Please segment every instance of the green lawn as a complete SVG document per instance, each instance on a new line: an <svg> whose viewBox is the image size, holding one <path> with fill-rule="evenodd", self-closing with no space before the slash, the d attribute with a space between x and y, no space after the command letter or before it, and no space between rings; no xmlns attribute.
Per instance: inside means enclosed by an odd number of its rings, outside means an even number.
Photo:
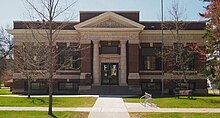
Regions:
<svg viewBox="0 0 220 118"><path fill-rule="evenodd" d="M3 87L4 87L4 83L2 82L0 82L0 86Z"/></svg>
<svg viewBox="0 0 220 118"><path fill-rule="evenodd" d="M187 99L187 97L183 97L179 98L180 99L174 97L158 98L153 98L152 102L158 105L158 107L165 108L220 108L220 96L207 96L201 97L201 96L199 97L193 97L193 99ZM125 103L126 102L130 102L139 103L140 101L140 99L138 98L124 98Z"/></svg>
<svg viewBox="0 0 220 118"><path fill-rule="evenodd" d="M208 113L129 113L131 118L219 118L220 114Z"/></svg>
<svg viewBox="0 0 220 118"><path fill-rule="evenodd" d="M11 95L13 93L9 91L11 90L9 89L4 89L6 88L2 89L1 87L0 91L0 95Z"/></svg>
<svg viewBox="0 0 220 118"><path fill-rule="evenodd" d="M29 99L25 97L0 97L0 106L15 106L32 107L47 107L48 105L48 97L34 97ZM94 104L96 100L96 98L94 97L62 97L53 97L53 107L92 107Z"/></svg>
<svg viewBox="0 0 220 118"><path fill-rule="evenodd" d="M0 111L0 118L52 118L52 117L48 115L46 111ZM58 118L87 118L89 113L83 112L82 113L76 112L54 112L54 115Z"/></svg>

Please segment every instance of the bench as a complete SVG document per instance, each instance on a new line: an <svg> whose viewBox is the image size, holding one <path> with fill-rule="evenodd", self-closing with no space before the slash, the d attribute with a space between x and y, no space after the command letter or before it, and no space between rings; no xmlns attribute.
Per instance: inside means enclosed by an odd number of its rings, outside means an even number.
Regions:
<svg viewBox="0 0 220 118"><path fill-rule="evenodd" d="M180 90L176 92L175 91L175 96L178 96L178 98L181 96L188 96L189 99L192 98L192 90Z"/></svg>

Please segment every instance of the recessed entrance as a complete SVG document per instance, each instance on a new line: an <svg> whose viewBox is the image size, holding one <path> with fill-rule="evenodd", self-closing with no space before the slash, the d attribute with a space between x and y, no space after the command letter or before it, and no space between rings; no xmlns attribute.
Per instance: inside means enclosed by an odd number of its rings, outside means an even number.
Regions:
<svg viewBox="0 0 220 118"><path fill-rule="evenodd" d="M118 85L118 63L101 63L101 84L104 85Z"/></svg>

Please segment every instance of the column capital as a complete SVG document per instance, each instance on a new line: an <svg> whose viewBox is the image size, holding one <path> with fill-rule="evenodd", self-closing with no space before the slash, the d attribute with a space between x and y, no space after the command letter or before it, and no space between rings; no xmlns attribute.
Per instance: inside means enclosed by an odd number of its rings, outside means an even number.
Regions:
<svg viewBox="0 0 220 118"><path fill-rule="evenodd" d="M99 44L100 40L93 40L91 41L95 44Z"/></svg>
<svg viewBox="0 0 220 118"><path fill-rule="evenodd" d="M126 44L127 42L127 40L120 40L120 44Z"/></svg>

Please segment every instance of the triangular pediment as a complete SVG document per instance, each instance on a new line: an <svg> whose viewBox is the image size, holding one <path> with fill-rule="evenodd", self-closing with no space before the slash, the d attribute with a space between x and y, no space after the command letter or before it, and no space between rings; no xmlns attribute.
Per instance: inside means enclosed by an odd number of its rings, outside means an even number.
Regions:
<svg viewBox="0 0 220 118"><path fill-rule="evenodd" d="M106 29L104 30L113 29L118 30L122 29L131 30L143 30L145 26L143 26L143 25L126 18L117 14L113 12L106 12L102 14L88 20L78 24L74 26L76 30L101 30Z"/></svg>
<svg viewBox="0 0 220 118"><path fill-rule="evenodd" d="M134 26L129 24L123 23L118 22L110 18L105 21L92 24L85 26L83 27L86 28L137 28Z"/></svg>

